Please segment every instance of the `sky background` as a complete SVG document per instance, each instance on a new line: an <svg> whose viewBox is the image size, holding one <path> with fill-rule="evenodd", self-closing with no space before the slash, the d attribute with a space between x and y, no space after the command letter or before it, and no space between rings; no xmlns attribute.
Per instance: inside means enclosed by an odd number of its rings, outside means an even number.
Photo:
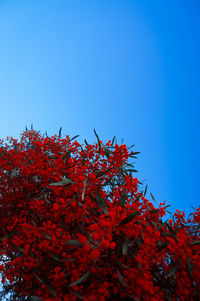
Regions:
<svg viewBox="0 0 200 301"><path fill-rule="evenodd" d="M76 140L83 144L85 139L90 143L96 143L94 127L103 143L116 136L119 144L123 141L127 146L136 145L132 150L142 151L134 167L139 171L135 176L149 186L147 196L151 201L150 190L157 201L156 207L163 201L172 206L167 209L173 213L177 209L187 212L185 217L200 205L199 180L200 161L199 156L199 143L200 64L199 60L200 46L200 1L178 1L174 0L164 1L115 0L105 1L86 0L82 1L72 0L41 1L0 0L0 111L1 115L0 130L0 138L5 139L8 135L18 139L26 126L30 129L32 123L35 130L52 135L57 134L62 125L62 137L80 135Z"/></svg>
<svg viewBox="0 0 200 301"><path fill-rule="evenodd" d="M0 9L0 138L4 139L8 136L20 139L20 133L33 123L34 129L50 135L58 134L61 125L63 135L80 136L77 140L83 144L85 139L90 143L97 143L93 129L95 128L100 138L105 143L116 135L118 144L122 141L128 146L135 145L134 151L142 151L134 166L139 172L135 175L149 187L147 197L151 200L149 193L151 191L157 201L156 206L165 201L172 213L177 209L185 211L186 217L193 212L192 206L196 209L200 204L199 181L200 162L199 157L199 140L200 78L199 74L200 66L199 56L200 50L200 1L189 0L149 1L130 0L68 1L64 0L44 1L0 0Z"/></svg>

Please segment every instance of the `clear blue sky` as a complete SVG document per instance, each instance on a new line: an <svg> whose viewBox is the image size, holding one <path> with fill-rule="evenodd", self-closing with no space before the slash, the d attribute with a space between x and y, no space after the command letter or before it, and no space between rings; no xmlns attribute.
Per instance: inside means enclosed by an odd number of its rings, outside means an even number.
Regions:
<svg viewBox="0 0 200 301"><path fill-rule="evenodd" d="M199 157L199 140L200 78L199 74L200 66L199 56L200 50L200 1L179 1L175 0L163 1L116 0L112 1L98 0L71 1L61 0L10 1L0 0L0 109L1 116L0 129L0 138L5 139L8 135L18 139L22 131L33 123L34 128L44 133L47 129L48 135L58 134L59 128L63 126L62 135L81 135L77 140L82 144L86 138L89 143L97 142L93 131L94 127L104 143L116 136L119 144L124 137L124 143L130 146L135 143L135 151L141 151L135 166L139 172L135 175L141 180L145 180L157 201L157 207L161 201L173 206L169 210L174 213L176 209L186 211L186 216L193 211L191 205L197 208L200 204L199 181L200 162Z"/></svg>

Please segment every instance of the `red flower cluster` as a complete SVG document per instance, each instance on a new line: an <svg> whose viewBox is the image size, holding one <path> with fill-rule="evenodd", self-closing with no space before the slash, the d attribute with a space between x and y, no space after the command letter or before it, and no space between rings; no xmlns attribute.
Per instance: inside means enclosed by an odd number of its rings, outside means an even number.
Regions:
<svg viewBox="0 0 200 301"><path fill-rule="evenodd" d="M157 209L145 197L146 192L138 192L140 183L137 178L132 178L133 166L126 161L130 158L135 158L136 152L128 153L127 146L115 144L110 140L104 145L97 135L98 143L92 146L86 143L85 150L79 143L68 136L64 140L57 135L45 138L35 131L31 130L23 133L20 142L10 137L9 143L0 142L0 248L2 281L5 292L12 291L11 300L53 301L94 300L145 300L149 301L176 300L200 300L200 235L199 230L200 210L193 214L193 220L184 221L184 214L177 210L174 221L162 222L167 206L162 202Z"/></svg>

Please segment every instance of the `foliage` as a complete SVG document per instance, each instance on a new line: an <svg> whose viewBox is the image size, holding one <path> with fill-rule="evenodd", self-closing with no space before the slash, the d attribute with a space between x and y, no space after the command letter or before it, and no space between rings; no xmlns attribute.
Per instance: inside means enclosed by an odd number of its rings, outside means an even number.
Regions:
<svg viewBox="0 0 200 301"><path fill-rule="evenodd" d="M162 218L166 212L165 202L160 204L158 209L146 199L146 189L139 191L140 183L137 177L132 177L135 170L133 164L128 163L128 158L136 158L136 152L128 152L126 145L119 145L110 140L104 145L95 132L98 144L90 145L86 142L85 149L77 141L71 142L77 137L61 139L61 129L59 135L42 137L40 133L33 130L22 132L20 143L11 137L8 144L0 141L0 250L2 264L0 267L4 292L12 291L11 300L53 301L84 300L147 300L151 301L172 300L200 300L200 239L199 226L200 216L199 208L193 215L193 220L185 221L184 214L178 210L170 220L163 223Z"/></svg>

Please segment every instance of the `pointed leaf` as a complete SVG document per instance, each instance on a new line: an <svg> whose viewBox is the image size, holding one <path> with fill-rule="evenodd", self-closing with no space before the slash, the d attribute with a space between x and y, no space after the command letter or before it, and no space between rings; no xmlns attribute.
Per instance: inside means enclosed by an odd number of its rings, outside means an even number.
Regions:
<svg viewBox="0 0 200 301"><path fill-rule="evenodd" d="M116 137L115 135L112 140L112 145L113 145Z"/></svg>
<svg viewBox="0 0 200 301"><path fill-rule="evenodd" d="M127 283L125 282L124 278L119 271L120 270L117 271L118 275L120 281L124 286L129 287Z"/></svg>
<svg viewBox="0 0 200 301"><path fill-rule="evenodd" d="M200 241L194 241L190 243L192 244L190 245L200 245Z"/></svg>
<svg viewBox="0 0 200 301"><path fill-rule="evenodd" d="M144 197L146 194L148 185L147 184L144 192Z"/></svg>
<svg viewBox="0 0 200 301"><path fill-rule="evenodd" d="M62 126L61 128L60 126L59 133L59 137L61 137Z"/></svg>
<svg viewBox="0 0 200 301"><path fill-rule="evenodd" d="M48 234L41 230L40 231L43 235L44 237L50 240L52 239Z"/></svg>
<svg viewBox="0 0 200 301"><path fill-rule="evenodd" d="M59 258L50 254L48 255L53 259L58 262L62 262L63 261Z"/></svg>
<svg viewBox="0 0 200 301"><path fill-rule="evenodd" d="M74 136L71 140L70 138L70 142L76 138L80 136L81 135L78 135Z"/></svg>
<svg viewBox="0 0 200 301"><path fill-rule="evenodd" d="M50 186L63 186L69 184L75 184L75 182L70 179L61 177L62 179L63 180L56 183L52 183L48 185Z"/></svg>
<svg viewBox="0 0 200 301"><path fill-rule="evenodd" d="M120 225L124 225L128 223L139 214L139 211L136 211L132 213L122 220L119 224Z"/></svg>
<svg viewBox="0 0 200 301"><path fill-rule="evenodd" d="M156 201L154 197L150 191L150 194L154 202L156 203Z"/></svg>
<svg viewBox="0 0 200 301"><path fill-rule="evenodd" d="M69 287L73 287L71 286L76 285L82 282L89 276L90 272L91 271L89 271L85 273L80 279L69 285Z"/></svg>
<svg viewBox="0 0 200 301"><path fill-rule="evenodd" d="M43 273L42 278L44 282L44 283L53 296L58 297L52 285L46 275L44 275Z"/></svg>
<svg viewBox="0 0 200 301"><path fill-rule="evenodd" d="M149 213L157 213L161 210L158 209L154 209L156 210L149 210Z"/></svg>
<svg viewBox="0 0 200 301"><path fill-rule="evenodd" d="M127 252L128 248L128 242L126 241L124 241L122 247L122 253L124 256Z"/></svg>
<svg viewBox="0 0 200 301"><path fill-rule="evenodd" d="M93 197L91 193L90 192L90 196L92 199L93 200L96 202L106 215L107 214L108 214L107 206L105 201L98 192L98 191L95 190L95 198Z"/></svg>
<svg viewBox="0 0 200 301"><path fill-rule="evenodd" d="M10 175L11 180L12 179L16 176L17 172L17 168L15 166L15 168L11 170Z"/></svg>
<svg viewBox="0 0 200 301"><path fill-rule="evenodd" d="M68 244L72 246L80 246L83 244L79 244L81 243L77 240L68 240L70 241L66 241L65 244Z"/></svg>
<svg viewBox="0 0 200 301"><path fill-rule="evenodd" d="M101 148L100 140L94 128L94 132L97 138L99 147L99 152Z"/></svg>
<svg viewBox="0 0 200 301"><path fill-rule="evenodd" d="M89 145L86 139L84 139L86 145L89 146Z"/></svg>
<svg viewBox="0 0 200 301"><path fill-rule="evenodd" d="M170 277L174 275L175 279L176 278L176 274L175 274L177 270L178 266L177 263L175 266L170 273L169 273L167 277L169 278Z"/></svg>
<svg viewBox="0 0 200 301"><path fill-rule="evenodd" d="M43 299L37 296L32 295L31 297L31 301L45 301Z"/></svg>

